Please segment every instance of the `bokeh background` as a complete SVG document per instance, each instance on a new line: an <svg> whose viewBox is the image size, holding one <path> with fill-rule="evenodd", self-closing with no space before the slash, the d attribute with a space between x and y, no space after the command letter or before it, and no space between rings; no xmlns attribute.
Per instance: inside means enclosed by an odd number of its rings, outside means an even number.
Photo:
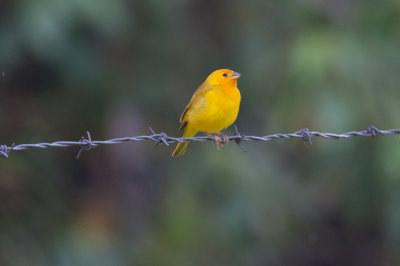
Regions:
<svg viewBox="0 0 400 266"><path fill-rule="evenodd" d="M148 127L178 137L178 119L191 95L211 71L220 68L230 68L243 74L238 84L242 94L242 104L237 123L241 133L251 135L293 132L305 127L322 132L341 132L366 129L370 124L384 129L400 127L400 2L396 0L319 0L271 1L127 0L2 0L0 7L0 143L5 144L79 139L88 129L95 140L149 134ZM10 158L0 160L0 265L326 265L400 265L400 139L396 136L373 138L354 138L346 140L313 139L312 146L297 140L243 143L248 150L245 154L232 142L221 152L216 151L212 143L192 143L184 157L171 159L172 147L154 146L149 141L99 147L85 153L76 161L77 148L30 150L10 153Z"/></svg>

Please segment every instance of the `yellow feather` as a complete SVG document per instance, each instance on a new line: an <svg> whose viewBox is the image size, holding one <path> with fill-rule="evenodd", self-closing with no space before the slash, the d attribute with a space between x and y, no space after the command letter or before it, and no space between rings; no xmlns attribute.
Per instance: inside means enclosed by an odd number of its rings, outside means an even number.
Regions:
<svg viewBox="0 0 400 266"><path fill-rule="evenodd" d="M172 154L173 157L177 157L183 155L185 152L189 143L189 141L185 141L187 142L179 143L178 143L173 153ZM193 137L198 131L193 129L189 127L187 127L184 129L184 133L182 137Z"/></svg>
<svg viewBox="0 0 400 266"><path fill-rule="evenodd" d="M241 75L229 69L221 69L213 72L195 92L180 118L180 130L184 129L183 137L193 137L198 131L202 131L206 133L217 133L229 126L236 120L239 110L241 96L237 86L237 80ZM188 141L184 143L179 143L171 156L175 157L183 155L188 145Z"/></svg>

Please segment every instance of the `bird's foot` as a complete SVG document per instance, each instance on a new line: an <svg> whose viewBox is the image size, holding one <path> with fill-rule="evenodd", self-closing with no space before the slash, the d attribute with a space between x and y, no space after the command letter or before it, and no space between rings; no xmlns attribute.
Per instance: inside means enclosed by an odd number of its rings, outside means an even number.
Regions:
<svg viewBox="0 0 400 266"><path fill-rule="evenodd" d="M223 145L224 145L226 141L225 141L218 136L217 135L213 135L209 133L206 133L209 137L214 139L214 144L217 150L221 151L223 149Z"/></svg>
<svg viewBox="0 0 400 266"><path fill-rule="evenodd" d="M226 135L220 132L217 133L219 134L222 145L224 145L224 144L229 142L229 137Z"/></svg>

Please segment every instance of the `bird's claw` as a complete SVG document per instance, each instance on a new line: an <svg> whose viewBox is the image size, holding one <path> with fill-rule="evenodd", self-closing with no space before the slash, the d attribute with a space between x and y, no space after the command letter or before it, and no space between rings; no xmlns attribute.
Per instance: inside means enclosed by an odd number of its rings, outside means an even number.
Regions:
<svg viewBox="0 0 400 266"><path fill-rule="evenodd" d="M221 151L222 150L225 143L229 142L229 137L226 135L220 132L218 132L218 135L220 136L214 136L214 143L217 149L217 150Z"/></svg>
<svg viewBox="0 0 400 266"><path fill-rule="evenodd" d="M218 133L219 136L215 135L212 135L206 132L206 134L210 137L214 139L214 144L217 150L221 151L222 150L225 143L229 142L229 137L226 135L219 132Z"/></svg>
<svg viewBox="0 0 400 266"><path fill-rule="evenodd" d="M220 132L218 133L221 138L220 139L221 142L224 146L224 144L229 142L229 137L226 135Z"/></svg>
<svg viewBox="0 0 400 266"><path fill-rule="evenodd" d="M220 151L224 148L223 147L224 144L220 137L215 135L214 137L213 135L214 139L214 143L217 150Z"/></svg>

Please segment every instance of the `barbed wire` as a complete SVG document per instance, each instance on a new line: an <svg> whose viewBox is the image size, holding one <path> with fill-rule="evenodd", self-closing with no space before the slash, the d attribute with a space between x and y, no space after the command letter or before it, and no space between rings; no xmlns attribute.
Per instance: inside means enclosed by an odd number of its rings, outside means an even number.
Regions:
<svg viewBox="0 0 400 266"><path fill-rule="evenodd" d="M145 135L130 137L124 137L98 141L92 140L89 132L87 132L87 138L83 137L77 141L57 141L49 143L21 144L15 145L14 143L10 146L4 145L0 145L0 156L8 158L11 151L19 151L34 148L44 149L49 148L56 148L77 146L81 148L76 156L78 160L82 152L90 150L100 145L106 145L117 144L134 141L153 141L155 146L162 144L168 146L173 143L189 141L201 142L208 141L214 141L214 138L206 136L197 136L185 138L172 137L163 132L157 133L151 128L149 128L152 135ZM400 129L395 129L381 130L372 125L365 130L359 131L352 131L340 134L328 133L323 133L315 131L310 131L307 127L293 133L282 134L280 133L262 136L252 136L240 134L236 125L234 125L234 134L228 137L230 141L234 141L246 153L246 149L241 145L241 141L270 141L276 139L283 139L298 138L311 144L311 137L320 137L326 139L332 139L349 138L358 136L367 137L373 137L400 134Z"/></svg>

